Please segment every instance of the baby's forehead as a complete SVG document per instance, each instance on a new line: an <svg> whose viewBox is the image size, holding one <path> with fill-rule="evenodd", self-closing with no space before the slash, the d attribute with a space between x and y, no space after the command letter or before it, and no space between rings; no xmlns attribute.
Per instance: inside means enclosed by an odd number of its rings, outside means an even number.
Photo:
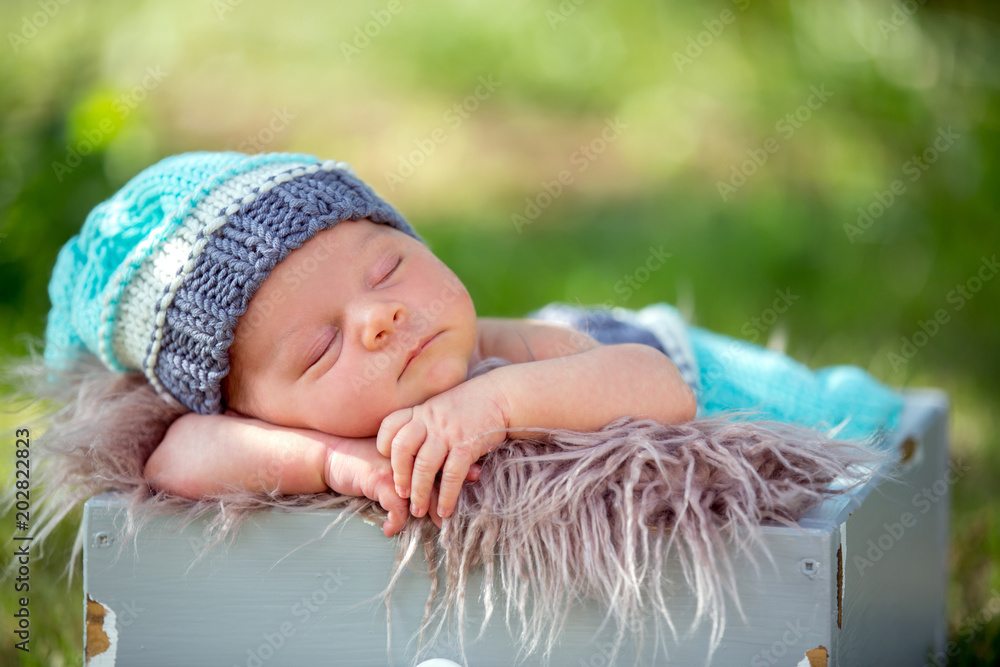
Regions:
<svg viewBox="0 0 1000 667"><path fill-rule="evenodd" d="M289 323L281 318L309 311L314 305L314 299L329 291L336 291L343 281L354 280L358 271L365 271L365 263L380 246L380 241L396 238L405 239L410 237L388 225L374 223L366 219L355 221L343 221L316 234L300 247L293 250L275 266L251 297L244 312L239 316L232 346L257 349L257 342L270 344L275 331L283 331ZM260 360L246 359L246 363L261 366ZM237 349L235 356L237 363L245 362Z"/></svg>

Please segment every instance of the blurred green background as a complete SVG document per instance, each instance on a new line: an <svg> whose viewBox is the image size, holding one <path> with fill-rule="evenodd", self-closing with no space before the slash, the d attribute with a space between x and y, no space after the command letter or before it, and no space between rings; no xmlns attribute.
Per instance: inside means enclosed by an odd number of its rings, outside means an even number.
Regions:
<svg viewBox="0 0 1000 667"><path fill-rule="evenodd" d="M480 3L458 0L371 2L115 1L4 1L0 9L0 355L25 355L25 335L41 336L48 304L45 286L58 249L80 226L87 212L142 168L169 154L191 150L300 151L343 160L407 216L470 288L481 315L516 316L552 300L637 307L657 301L677 303L701 325L730 335L787 343L788 352L809 365L856 363L893 386L940 386L952 396L952 455L973 467L954 487L949 623L961 653L948 664L993 664L1000 648L1000 617L981 613L1000 592L1000 450L994 413L1000 394L998 228L1000 132L1000 7L994 2L935 3L871 1L707 2L547 0ZM10 614L0 619L0 664L81 664L82 603L79 578L69 587L59 578L76 526L66 525L32 571L32 653L14 651ZM654 250L671 256L652 272L644 264ZM771 310L780 293L797 297L784 313ZM4 610L14 608L12 584L0 591ZM13 457L4 457L0 471L12 479ZM4 516L4 541L13 533L11 516ZM23 417L7 415L3 426L15 428Z"/></svg>

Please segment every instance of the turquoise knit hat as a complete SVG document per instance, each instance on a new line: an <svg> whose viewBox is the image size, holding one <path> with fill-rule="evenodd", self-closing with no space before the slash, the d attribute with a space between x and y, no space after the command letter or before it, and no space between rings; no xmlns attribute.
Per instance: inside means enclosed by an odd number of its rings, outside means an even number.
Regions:
<svg viewBox="0 0 1000 667"><path fill-rule="evenodd" d="M64 368L88 349L113 371L142 371L161 395L174 398L188 408L205 415L222 412L221 381L229 372L228 349L239 317L274 266L316 234L346 220L366 219L388 225L420 239L404 218L354 175L349 165L299 154L245 154L229 153L189 153L167 158L143 171L89 214L80 232L62 247L48 288L52 306L47 323L45 358L49 367Z"/></svg>

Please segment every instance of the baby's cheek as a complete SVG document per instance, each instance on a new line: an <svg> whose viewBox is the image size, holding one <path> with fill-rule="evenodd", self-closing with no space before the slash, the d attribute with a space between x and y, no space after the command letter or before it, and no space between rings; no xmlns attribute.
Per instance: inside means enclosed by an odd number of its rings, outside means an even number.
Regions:
<svg viewBox="0 0 1000 667"><path fill-rule="evenodd" d="M327 402L320 416L328 426L322 430L337 436L357 438L373 437L377 435L383 419L396 410L407 406L400 404L386 391L361 393L356 396L344 397Z"/></svg>

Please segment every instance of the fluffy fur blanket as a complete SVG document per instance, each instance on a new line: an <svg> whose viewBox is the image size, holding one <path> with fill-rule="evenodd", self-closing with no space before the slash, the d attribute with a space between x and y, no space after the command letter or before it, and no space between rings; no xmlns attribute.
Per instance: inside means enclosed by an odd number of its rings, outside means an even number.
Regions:
<svg viewBox="0 0 1000 667"><path fill-rule="evenodd" d="M456 623L462 643L469 573L483 568L481 598L487 607L482 631L500 600L505 600L505 617L524 654L550 655L573 603L584 596L601 602L616 625L619 643L632 634L639 642L646 619L655 615L657 626L677 635L661 580L668 559L678 558L685 582L698 600L695 623L711 622L711 650L718 644L725 626L726 596L736 599L731 553L747 553L758 540L764 522L793 523L811 507L868 479L885 459L872 449L832 439L813 431L727 415L670 426L626 418L595 432L552 431L537 439L512 440L483 459L480 481L465 485L455 514L440 531L427 519L413 520L396 542L398 558L385 590L387 604L396 583L421 548L430 567L432 587L419 637L422 646ZM205 517L206 550L234 536L240 524L258 510L275 507L287 510L343 509L338 522L354 515L382 521L382 510L372 501L332 494L280 497L239 491L194 502L150 491L142 476L143 465L174 415L139 376L123 376L112 385L83 383L79 392L98 392L56 416L47 444L46 494L40 539L75 505L95 493L111 489L121 492L129 505L124 527L127 539L154 515L181 513L188 522ZM113 420L117 428L96 438L88 431L75 432L71 424ZM99 406L86 420L71 413L82 405Z"/></svg>

